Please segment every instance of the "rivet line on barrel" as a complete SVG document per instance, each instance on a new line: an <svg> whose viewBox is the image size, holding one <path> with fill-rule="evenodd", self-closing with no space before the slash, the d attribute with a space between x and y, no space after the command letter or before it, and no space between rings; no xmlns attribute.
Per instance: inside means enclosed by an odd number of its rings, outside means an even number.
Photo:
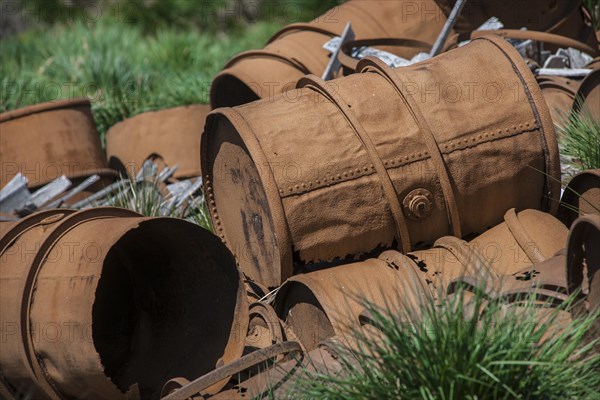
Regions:
<svg viewBox="0 0 600 400"><path fill-rule="evenodd" d="M498 134L495 132L488 132L477 134L471 137L457 140L453 142L448 142L440 145L442 154L449 154L470 147L474 147L478 145L524 133L530 132L538 128L535 123L526 122L510 128L502 129L498 130ZM374 168L373 164L359 168L353 168L336 176L324 177L322 179L301 183L287 188L287 190L281 189L279 191L283 198L323 188L341 182L349 181L372 175ZM383 164L391 170L400 168L430 158L428 150L411 154L395 159L385 160ZM503 133L508 131L508 135ZM511 133L511 129L515 131Z"/></svg>

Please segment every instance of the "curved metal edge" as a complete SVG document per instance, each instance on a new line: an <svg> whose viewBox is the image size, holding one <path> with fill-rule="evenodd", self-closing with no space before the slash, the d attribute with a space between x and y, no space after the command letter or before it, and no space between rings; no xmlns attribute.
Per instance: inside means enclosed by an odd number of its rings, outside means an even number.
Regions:
<svg viewBox="0 0 600 400"><path fill-rule="evenodd" d="M261 302L254 302L249 307L249 321L251 322L253 318L258 317L262 319L267 325L270 331L271 335L271 340L277 343L284 341L283 330L281 322L274 309L269 305L265 303Z"/></svg>
<svg viewBox="0 0 600 400"><path fill-rule="evenodd" d="M54 209L42 211L32 214L22 219L14 226L6 232L7 233L0 238L0 254L1 256L8 246L12 244L14 240L15 240L28 230L40 223L43 220L49 217L60 214L66 214L66 215L77 212L74 210L65 208L63 209Z"/></svg>
<svg viewBox="0 0 600 400"><path fill-rule="evenodd" d="M44 260L48 255L56 242L68 232L79 225L85 222L96 219L126 217L135 217L140 218L144 216L129 210L112 207L101 207L81 211L71 214L66 218L62 219L40 246L31 264L31 268L28 272L21 297L21 327L22 343L31 368L36 376L41 387L43 388L47 395L54 399L64 399L53 380L48 373L42 359L36 356L34 346L33 339L31 333L30 314L32 302L35 290L35 285L39 272Z"/></svg>
<svg viewBox="0 0 600 400"><path fill-rule="evenodd" d="M584 250L582 246L586 241L591 231L595 231L596 234L600 234L600 215L588 215L579 218L574 222L569 233L567 251L567 260L566 271L569 294L575 293L582 287L584 276ZM591 263L587 263L588 268L594 267ZM595 268L600 268L597 264ZM588 276L592 275L588 273ZM597 246L596 242L594 245Z"/></svg>
<svg viewBox="0 0 600 400"><path fill-rule="evenodd" d="M582 194L579 188L588 184L600 188L600 169L594 169L590 170L587 170L580 173L573 177L565 189L560 202L561 206L558 213L558 218L568 227L572 225L579 215L574 210L564 206L564 204L572 208L576 208L576 203L578 199Z"/></svg>
<svg viewBox="0 0 600 400"><path fill-rule="evenodd" d="M539 126L541 142L542 140L545 171L539 173L544 173L545 179L544 196L541 200L541 209L553 215L557 214L559 203L559 199L561 191L561 184L560 180L561 174L558 144L553 123L549 109L543 97L543 94L532 72L516 49L500 36L496 35L485 35L474 40L485 40L495 45L503 54L513 67L515 73L521 81L523 89L528 98L531 110Z"/></svg>
<svg viewBox="0 0 600 400"><path fill-rule="evenodd" d="M261 349L242 357L236 361L227 365L220 367L180 388L170 393L165 393L164 388L161 394L161 400L185 400L199 393L218 382L251 367L267 361L276 356L293 352L301 352L302 349L299 343L287 341L275 344L265 349ZM165 388L170 387L175 383L171 380L165 384Z"/></svg>
<svg viewBox="0 0 600 400"><path fill-rule="evenodd" d="M68 100L62 100L42 103L17 109L0 114L0 123L20 118L39 113L74 108L87 108L91 110L91 102L85 98L80 99Z"/></svg>

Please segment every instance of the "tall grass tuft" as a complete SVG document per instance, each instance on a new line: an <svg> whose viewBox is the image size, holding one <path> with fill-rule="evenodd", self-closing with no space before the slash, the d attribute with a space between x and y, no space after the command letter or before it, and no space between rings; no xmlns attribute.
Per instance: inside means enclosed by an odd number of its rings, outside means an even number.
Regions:
<svg viewBox="0 0 600 400"><path fill-rule="evenodd" d="M594 25L596 30L600 29L600 5L598 1L599 0L584 0L584 3L588 8L592 14L594 22Z"/></svg>
<svg viewBox="0 0 600 400"><path fill-rule="evenodd" d="M358 350L339 352L345 373L339 375L317 374L308 377L289 398L342 400L353 399L460 400L491 399L576 399L591 400L600 398L600 355L591 351L598 341L589 341L589 331L598 315L576 319L561 332L555 329L553 323L561 317L558 311L552 311L544 321L530 309L504 308L500 305L489 304L479 320L473 318L461 295L457 296L441 307L428 305L420 312L409 311L404 315L392 315L388 310L367 305L374 322L382 331L382 341L375 341L360 332L355 333ZM476 303L475 310L484 303L480 298Z"/></svg>
<svg viewBox="0 0 600 400"><path fill-rule="evenodd" d="M560 140L561 153L568 158L568 162L571 168L578 170L585 170L589 169L600 168L600 121L596 121L588 112L581 112L579 113L574 113L566 119L566 123L559 125L558 128Z"/></svg>
<svg viewBox="0 0 600 400"><path fill-rule="evenodd" d="M206 203L203 201L193 204L185 219L196 224L210 231L213 231L213 228L208 209Z"/></svg>
<svg viewBox="0 0 600 400"><path fill-rule="evenodd" d="M172 197L165 188L164 184L160 182L154 177L147 178L149 179L138 181L123 180L123 185L117 189L113 196L105 203L107 205L131 210L148 217L165 217L182 218L194 223L210 231L213 230L206 203L202 194L200 194L196 197L191 197L181 206L177 206L171 202Z"/></svg>
<svg viewBox="0 0 600 400"><path fill-rule="evenodd" d="M109 205L116 207L128 209L148 217L169 216L176 217L180 215L164 215L162 212L167 201L159 189L159 187L155 182L147 181L131 181L127 180L123 186L118 189L114 196L109 200Z"/></svg>
<svg viewBox="0 0 600 400"><path fill-rule="evenodd" d="M101 18L93 23L77 22L67 25L56 24L44 30L35 29L22 34L4 39L0 51L0 112L48 101L86 97L92 102L92 111L101 136L115 123L146 111L207 102L211 80L230 57L244 50L262 47L267 40L281 25L277 22L259 22L242 29L232 28L229 32L186 30L159 28L151 35L146 34L139 26Z"/></svg>

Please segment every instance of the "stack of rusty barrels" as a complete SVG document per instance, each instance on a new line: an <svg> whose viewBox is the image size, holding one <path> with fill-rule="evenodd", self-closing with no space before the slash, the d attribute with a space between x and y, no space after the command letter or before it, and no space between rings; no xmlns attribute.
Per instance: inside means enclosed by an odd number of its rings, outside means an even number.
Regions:
<svg viewBox="0 0 600 400"><path fill-rule="evenodd" d="M282 398L306 370L341 374L340 343L352 350L357 330L377 342L382 336L364 301L400 316L430 304L439 305L456 296L485 299L471 310L475 319L489 304L500 300L507 307L524 307L539 319L556 310L558 329L574 318L564 305L575 295L583 305L572 312L596 312L600 304L600 170L588 170L574 177L563 190L556 126L564 112L589 116L598 126L600 106L597 60L590 62L586 79L561 79L533 74L531 61L515 48L515 41L540 41L553 51L566 45L598 58L600 50L588 10L578 1L539 1L524 15L501 15L486 1L469 3L444 43L443 54L395 69L375 57L354 60L349 48L373 45L405 60L430 51L456 2L441 0L404 1L351 0L309 23L289 25L276 34L263 50L252 50L234 57L212 83L211 106L195 105L144 113L114 125L108 132L104 151L91 118L89 101L74 101L48 104L1 114L2 186L20 171L34 188L49 182L44 168L59 161L71 167L68 178L83 179L93 172L111 182L119 173L133 176L148 157L178 166L176 180L201 176L214 234L182 219L147 217L122 209L103 207L75 210L64 208L41 211L19 220L0 222L0 322L3 336L0 357L0 398L71 399L236 399L262 397L266 392ZM341 47L340 64L329 81L321 78L331 58L323 45L342 34L350 21L356 41ZM507 28L493 32L476 30L493 15ZM517 9L517 0L502 2ZM593 331L600 334L600 320Z"/></svg>

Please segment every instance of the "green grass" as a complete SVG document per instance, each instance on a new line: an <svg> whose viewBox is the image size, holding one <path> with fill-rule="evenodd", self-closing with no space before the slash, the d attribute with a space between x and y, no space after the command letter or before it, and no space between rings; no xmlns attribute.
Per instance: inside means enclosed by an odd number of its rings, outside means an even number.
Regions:
<svg viewBox="0 0 600 400"><path fill-rule="evenodd" d="M195 202L187 213L186 218L187 220L196 224L212 232L213 230L212 222L210 218L208 209L206 203L203 201L199 202Z"/></svg>
<svg viewBox="0 0 600 400"><path fill-rule="evenodd" d="M213 230L208 210L202 194L197 197L193 196L188 199L187 205L177 207L175 204L170 203L171 198L170 194L166 193L166 189L161 190L160 188L165 186L154 176L141 181L134 182L129 180L123 180L124 184L119 188L115 192L108 200L107 205L131 210L148 217L165 217L182 218L194 223L210 231Z"/></svg>
<svg viewBox="0 0 600 400"><path fill-rule="evenodd" d="M600 29L600 2L597 0L583 0L584 3L591 12L592 15L594 19L594 23L595 27L596 30Z"/></svg>
<svg viewBox="0 0 600 400"><path fill-rule="evenodd" d="M0 100L0 110L5 111L29 105L63 98L88 97L93 103L93 112L100 133L104 134L110 126L124 119L145 111L198 103L207 103L211 79L233 55L248 48L259 47L280 27L274 23L259 23L248 26L244 31L202 33L198 31L188 31L160 30L153 36L144 35L142 29L133 25L100 22L90 25L78 22L70 26L56 25L47 31L31 31L20 36L3 40L0 61L2 89Z"/></svg>
<svg viewBox="0 0 600 400"><path fill-rule="evenodd" d="M62 24L78 21L97 21L98 9L101 16L136 26L145 33L152 34L158 29L166 28L180 30L223 31L254 22L271 22L278 20L287 23L307 21L320 15L330 8L344 1L341 0L288 0L266 1L224 0L163 0L159 1L137 0L91 0L92 6L76 5L76 2L69 2L62 0L22 0L27 11L25 15L30 22L34 20L45 25Z"/></svg>
<svg viewBox="0 0 600 400"><path fill-rule="evenodd" d="M168 200L169 199L164 197L155 181L142 181L138 182L126 181L123 187L119 188L112 199L109 204L111 206L128 209L149 217L167 216L172 217L180 217L181 213L176 210L169 210L166 214L162 211Z"/></svg>
<svg viewBox="0 0 600 400"><path fill-rule="evenodd" d="M293 0L265 3L260 10L244 2L176 0L147 1L143 0L114 1L100 0L101 18L90 18L91 9L66 6L65 2L57 0L24 0L28 17L36 21L32 29L20 35L3 39L0 51L0 112L52 100L87 96L92 101L94 117L101 135L117 122L145 111L207 102L212 79L232 56L244 50L263 47L270 36L287 23L312 19L341 1Z"/></svg>
<svg viewBox="0 0 600 400"><path fill-rule="evenodd" d="M230 57L242 51L252 48L260 48L273 33L287 23L312 19L342 1L292 0L269 2L253 16L247 15L254 7L230 5L243 3L219 1L207 2L186 0L156 1L133 0L112 2L99 0L104 6L101 18L89 18L90 11L84 12L57 0L25 0L27 7L38 12L26 14L40 16L32 29L20 35L3 39L0 48L0 112L52 100L87 96L93 103L93 112L101 136L117 122L145 111L207 102L211 80Z"/></svg>
<svg viewBox="0 0 600 400"><path fill-rule="evenodd" d="M596 121L587 113L575 113L568 117L564 124L557 125L557 130L559 134L561 152L563 156L566 156L570 168L579 171L590 169L600 168L600 121Z"/></svg>
<svg viewBox="0 0 600 400"><path fill-rule="evenodd" d="M460 295L441 307L428 305L419 313L409 311L403 315L393 314L388 310L367 305L375 323L381 329L383 340L377 342L360 333L355 334L359 350L349 351L341 348L340 357L345 372L340 375L310 374L289 398L342 400L359 399L456 400L495 399L574 399L591 400L600 398L600 355L592 350L599 340L589 342L589 331L598 315L587 316L575 320L561 333L554 329L553 323L558 317L558 312L553 312L546 321L540 322L532 312L515 309L502 310L501 305L490 305L478 320L470 316Z"/></svg>

